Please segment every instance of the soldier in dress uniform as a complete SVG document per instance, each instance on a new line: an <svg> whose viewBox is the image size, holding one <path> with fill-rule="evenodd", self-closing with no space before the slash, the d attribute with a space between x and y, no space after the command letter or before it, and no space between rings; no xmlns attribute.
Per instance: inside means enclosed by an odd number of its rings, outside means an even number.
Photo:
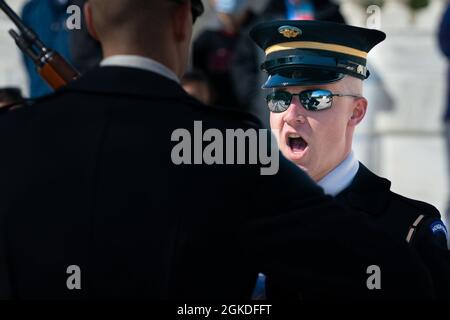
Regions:
<svg viewBox="0 0 450 320"><path fill-rule="evenodd" d="M368 105L362 91L362 83L370 74L366 67L367 54L376 45L385 39L385 34L380 31L327 22L311 21L274 21L256 26L251 33L251 37L266 54L266 59L261 68L270 75L263 88L271 89L266 99L270 114L270 123L284 156L304 170L330 195L347 207L369 217L394 237L407 242L419 255L431 274L438 298L450 298L450 257L447 245L448 234L437 209L430 204L404 197L390 190L390 181L376 175L359 162L352 150L352 139L356 127L364 118ZM267 294L276 293L276 284L267 281Z"/></svg>

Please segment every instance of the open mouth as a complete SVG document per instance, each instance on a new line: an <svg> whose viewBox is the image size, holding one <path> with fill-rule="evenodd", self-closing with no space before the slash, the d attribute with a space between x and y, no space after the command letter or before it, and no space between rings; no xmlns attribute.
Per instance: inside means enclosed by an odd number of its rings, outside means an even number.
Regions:
<svg viewBox="0 0 450 320"><path fill-rule="evenodd" d="M293 134L290 134L288 137L288 141L287 141L290 148L293 153L302 153L308 146L308 144L301 136Z"/></svg>

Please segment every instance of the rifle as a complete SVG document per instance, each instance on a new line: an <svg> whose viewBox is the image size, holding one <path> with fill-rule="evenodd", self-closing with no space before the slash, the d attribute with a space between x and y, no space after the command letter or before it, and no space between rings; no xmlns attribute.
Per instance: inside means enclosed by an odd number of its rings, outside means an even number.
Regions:
<svg viewBox="0 0 450 320"><path fill-rule="evenodd" d="M32 59L40 76L55 90L60 88L66 85L80 76L79 72L57 52L52 49L45 46L34 31L26 26L16 13L12 10L4 0L0 0L0 9L6 14L19 30L20 34L13 29L9 30L9 33L15 41L16 44L25 55Z"/></svg>

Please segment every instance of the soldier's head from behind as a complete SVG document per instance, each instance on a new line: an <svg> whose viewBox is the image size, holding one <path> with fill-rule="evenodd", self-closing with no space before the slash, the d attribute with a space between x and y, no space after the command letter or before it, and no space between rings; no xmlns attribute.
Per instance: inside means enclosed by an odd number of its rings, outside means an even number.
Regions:
<svg viewBox="0 0 450 320"><path fill-rule="evenodd" d="M85 6L86 21L90 34L100 41L105 57L123 54L139 55L150 57L164 64L174 71L180 78L184 73L188 64L189 50L192 33L193 22L203 13L203 6L201 0L89 0Z"/></svg>
<svg viewBox="0 0 450 320"><path fill-rule="evenodd" d="M363 97L362 83L369 75L366 65L367 54L375 45L384 40L385 34L379 31L349 26L341 24L313 21L276 21L258 25L251 32L252 39L266 52L266 60L261 67L270 75L263 88L267 89L267 105L270 110L270 125L278 141L279 146L284 156L295 163L308 173L315 181L319 181L342 162L351 152L354 129L364 118L368 104L367 100Z"/></svg>

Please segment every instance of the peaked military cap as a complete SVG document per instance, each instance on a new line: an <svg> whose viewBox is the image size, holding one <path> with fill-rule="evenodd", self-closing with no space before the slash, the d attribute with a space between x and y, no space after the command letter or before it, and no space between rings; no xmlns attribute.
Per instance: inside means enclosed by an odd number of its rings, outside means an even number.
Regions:
<svg viewBox="0 0 450 320"><path fill-rule="evenodd" d="M257 24L251 31L250 35L257 45L266 52L266 59L260 68L269 74L269 78L262 88L270 88L286 86L324 84L338 81L346 75L350 75L365 80L370 74L366 67L367 54L373 47L384 40L386 36L384 32L336 23L320 21L284 20Z"/></svg>

